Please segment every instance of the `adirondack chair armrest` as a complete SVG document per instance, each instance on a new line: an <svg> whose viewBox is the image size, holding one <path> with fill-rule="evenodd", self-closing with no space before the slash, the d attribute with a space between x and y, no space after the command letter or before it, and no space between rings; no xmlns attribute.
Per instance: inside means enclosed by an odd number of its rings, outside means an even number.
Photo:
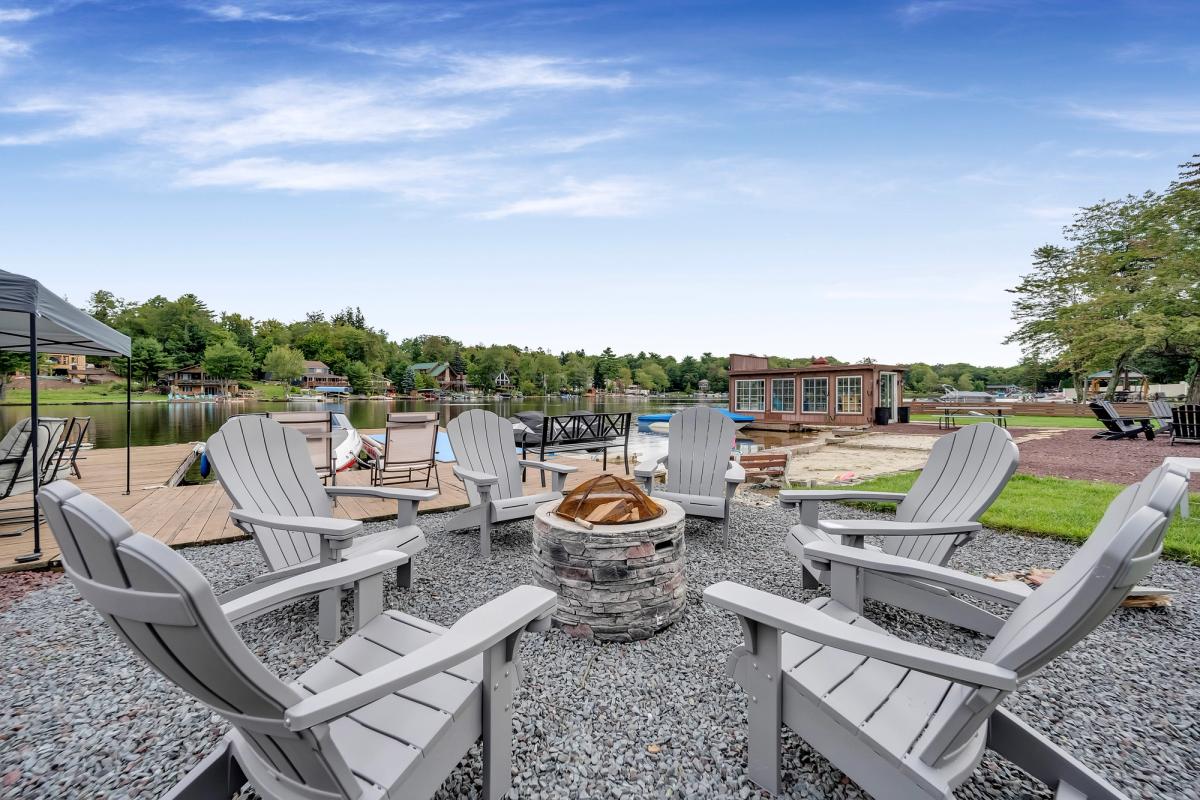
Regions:
<svg viewBox="0 0 1200 800"><path fill-rule="evenodd" d="M856 566L874 573L910 577L983 599L995 601L1014 606L1019 604L1034 591L1021 581L995 581L917 560L895 556L881 552L827 542L814 542L804 546L805 557L820 562L835 562Z"/></svg>
<svg viewBox="0 0 1200 800"><path fill-rule="evenodd" d="M1017 673L993 664L901 640L888 634L854 626L840 621L804 604L730 581L724 581L708 587L704 592L705 602L733 612L741 618L751 652L755 652L754 631L760 626L794 635L803 639L967 685L993 688L1004 691L1016 690L1018 681Z"/></svg>
<svg viewBox="0 0 1200 800"><path fill-rule="evenodd" d="M407 553L391 550L381 550L360 557L319 568L279 581L223 604L222 610L231 623L237 624L301 598L377 575L407 563L411 559Z"/></svg>
<svg viewBox="0 0 1200 800"><path fill-rule="evenodd" d="M240 509L232 509L229 513L231 518L238 522L254 525L261 525L274 529L317 534L326 539L335 540L344 540L352 538L362 532L363 523L359 521L328 517L300 517L266 514Z"/></svg>
<svg viewBox="0 0 1200 800"><path fill-rule="evenodd" d="M446 633L397 660L300 701L284 712L285 725L292 731L300 731L344 716L391 693L410 686L495 646L506 647L506 662L515 658L516 637L528 627L536 624L553 612L557 604L557 594L543 588L525 585L515 588L460 618Z"/></svg>
<svg viewBox="0 0 1200 800"><path fill-rule="evenodd" d="M519 459L518 463L521 467L532 468L564 475L576 472L578 468L572 466L556 464L532 459Z"/></svg>
<svg viewBox="0 0 1200 800"><path fill-rule="evenodd" d="M498 484L499 480L498 476L487 473L470 470L457 466L452 469L455 475L465 482L470 482L480 486L492 486Z"/></svg>
<svg viewBox="0 0 1200 800"><path fill-rule="evenodd" d="M725 474L725 479L727 483L735 485L743 483L746 479L746 473L745 469L740 463L730 460L728 469Z"/></svg>
<svg viewBox="0 0 1200 800"><path fill-rule="evenodd" d="M982 524L978 522L945 523L935 522L904 522L893 520L859 520L825 520L818 523L821 530L832 535L859 537L867 535L880 536L955 535L976 533L982 529Z"/></svg>
<svg viewBox="0 0 1200 800"><path fill-rule="evenodd" d="M664 465L668 457L666 454L652 461L643 462L636 465L634 469L634 475L638 478L653 478L661 467Z"/></svg>
<svg viewBox="0 0 1200 800"><path fill-rule="evenodd" d="M324 489L329 496L361 496L387 500L409 501L416 503L433 499L439 494L436 490L359 486L328 486Z"/></svg>
<svg viewBox="0 0 1200 800"><path fill-rule="evenodd" d="M847 490L781 490L778 496L780 504L786 507L799 504L808 501L835 501L852 500L874 502L901 502L906 498L906 493L868 491L847 489Z"/></svg>

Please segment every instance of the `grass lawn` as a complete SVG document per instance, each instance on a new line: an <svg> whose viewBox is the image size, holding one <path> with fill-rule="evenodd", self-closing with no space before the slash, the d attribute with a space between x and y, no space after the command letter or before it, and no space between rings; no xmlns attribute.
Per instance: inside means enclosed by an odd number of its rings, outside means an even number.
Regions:
<svg viewBox="0 0 1200 800"><path fill-rule="evenodd" d="M38 388L39 406L82 403L124 403L127 398L124 383L110 383L91 385L77 385L51 389ZM28 406L30 402L30 389L8 388L1 405L21 405ZM131 398L135 401L146 401L161 402L167 399L165 395L153 393L134 392Z"/></svg>
<svg viewBox="0 0 1200 800"><path fill-rule="evenodd" d="M1125 487L1110 483L1016 474L981 520L987 527L1079 541L1086 539L1102 516L1108 504ZM1168 530L1163 551L1165 557L1194 564L1200 565L1200 518L1185 519L1177 515ZM919 473L913 471L871 479L851 488L860 490L903 492L909 489ZM871 508L889 510L895 506L889 503L867 503L858 505ZM1190 499L1191 508L1200 509L1200 493L1191 493ZM843 487L813 487L818 488L847 488Z"/></svg>
<svg viewBox="0 0 1200 800"><path fill-rule="evenodd" d="M249 384L257 394L259 399L266 400L285 400L289 387L281 383L271 383L255 381L251 381Z"/></svg>
<svg viewBox="0 0 1200 800"><path fill-rule="evenodd" d="M1063 417L1024 415L1013 415L1008 418L1008 426L1019 428L1097 428L1102 427L1098 420L1093 416L1085 417ZM955 419L958 425L991 421L988 416L973 417L959 414ZM913 414L910 418L914 421L922 421L937 422L939 415L934 414Z"/></svg>

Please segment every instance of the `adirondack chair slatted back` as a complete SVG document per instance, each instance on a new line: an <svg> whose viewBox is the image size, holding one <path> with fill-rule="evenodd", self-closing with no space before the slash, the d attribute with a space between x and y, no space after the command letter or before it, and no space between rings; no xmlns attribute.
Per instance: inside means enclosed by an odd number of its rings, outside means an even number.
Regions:
<svg viewBox="0 0 1200 800"><path fill-rule="evenodd" d="M669 420L667 475L665 490L673 493L714 497L722 496L725 490L724 479L735 443L736 426L732 419L713 408L705 407L694 407L673 414Z"/></svg>
<svg viewBox="0 0 1200 800"><path fill-rule="evenodd" d="M0 465L0 496L4 496L23 485L22 491L31 491L33 471L33 449L30 435L32 420L27 417L15 424L0 441L0 458L21 459L17 462ZM44 475L60 442L66 419L54 417L40 417L36 439L39 468Z"/></svg>
<svg viewBox="0 0 1200 800"><path fill-rule="evenodd" d="M384 466L407 465L433 462L436 448L438 417L437 412L410 412L408 413L389 413L386 418L384 460Z"/></svg>
<svg viewBox="0 0 1200 800"><path fill-rule="evenodd" d="M492 499L505 499L523 496L523 489L512 424L494 413L481 409L472 409L450 421L447 427L448 437L457 463L464 469L487 473L498 477L499 481L492 489ZM466 482L466 489L471 505L479 504L481 498L473 482Z"/></svg>
<svg viewBox="0 0 1200 800"><path fill-rule="evenodd" d="M206 443L206 454L222 486L237 509L286 516L332 517L332 506L312 465L307 442L303 433L259 414L231 417ZM296 565L320 555L320 538L317 534L295 532L252 525L250 531L272 571Z"/></svg>
<svg viewBox="0 0 1200 800"><path fill-rule="evenodd" d="M1172 440L1200 441L1200 405L1189 404L1175 407L1172 411Z"/></svg>
<svg viewBox="0 0 1200 800"><path fill-rule="evenodd" d="M1127 432L1140 429L1140 424L1121 419L1121 415L1116 410L1110 401L1100 400L1088 404L1108 431L1115 433Z"/></svg>
<svg viewBox="0 0 1200 800"><path fill-rule="evenodd" d="M993 502L1016 470L1019 459L1018 450L1007 431L992 423L976 423L940 438L933 447L928 462L906 497L897 508L896 520L906 522L959 522L976 521ZM885 537L884 552L940 565L946 564L955 547L954 536L923 536Z"/></svg>
<svg viewBox="0 0 1200 800"><path fill-rule="evenodd" d="M98 499L61 480L49 486L39 495L46 517L62 549L65 573L123 641L160 674L220 714L237 730L262 761L281 776L285 787L306 792L295 796L357 797L362 791L340 753L329 743L327 725L296 734L285 729L283 711L303 698L271 672L249 650L224 615L207 581L187 560L157 540L134 531L122 517Z"/></svg>
<svg viewBox="0 0 1200 800"><path fill-rule="evenodd" d="M1166 400L1160 399L1148 401L1148 405L1151 416L1158 420L1162 424L1169 424L1172 420L1172 409L1170 405Z"/></svg>
<svg viewBox="0 0 1200 800"><path fill-rule="evenodd" d="M1177 506L1186 488L1186 479L1171 472L1162 475L1151 504L1136 506L1134 502L1145 487L1131 486L1117 499L1128 504L1126 515L1116 532L1101 538L1091 547L1085 545L1051 578L1016 608L985 652L982 660L1013 670L1024 681L1084 638L1113 612L1137 583L1148 575L1159 556L1170 515L1152 506L1166 504ZM956 685L951 688L931 724L920 759L932 765L951 758L974 736L1006 694L997 690Z"/></svg>

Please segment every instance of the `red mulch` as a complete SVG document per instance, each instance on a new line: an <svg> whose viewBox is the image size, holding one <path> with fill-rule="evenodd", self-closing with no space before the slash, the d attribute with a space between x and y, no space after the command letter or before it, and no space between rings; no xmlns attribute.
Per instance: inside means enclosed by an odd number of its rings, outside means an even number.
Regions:
<svg viewBox="0 0 1200 800"><path fill-rule="evenodd" d="M1149 443L1142 438L1114 440L1091 439L1093 431L1085 429L1067 431L1053 437L1019 443L1020 455L1020 473L1088 480L1098 480L1127 485L1142 479L1149 471L1162 464L1167 456L1200 457L1200 445L1182 445L1170 446L1168 436L1159 436ZM1191 490L1200 492L1200 474L1191 479Z"/></svg>
<svg viewBox="0 0 1200 800"><path fill-rule="evenodd" d="M62 573L45 570L31 570L33 571L10 572L0 574L0 612L4 611L27 594L34 591L47 587L62 577Z"/></svg>

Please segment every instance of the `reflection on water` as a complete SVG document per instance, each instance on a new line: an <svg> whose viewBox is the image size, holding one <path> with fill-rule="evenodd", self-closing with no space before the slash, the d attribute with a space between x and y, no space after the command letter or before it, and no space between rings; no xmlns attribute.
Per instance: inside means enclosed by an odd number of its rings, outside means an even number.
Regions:
<svg viewBox="0 0 1200 800"><path fill-rule="evenodd" d="M350 400L339 403L293 403L246 401L239 403L140 403L132 406L132 442L135 446L178 443L206 440L230 415L273 410L331 410L345 413L356 428L383 428L388 411L438 411L443 427L455 416L473 408L484 408L506 417L525 410L539 410L549 415L581 410L591 410L611 413L629 411L636 416L643 413L672 412L698 403L694 401L615 397L590 398L583 397L574 399L540 398L464 403L438 403L421 400L396 400L384 401ZM97 448L120 447L125 445L126 411L124 405L45 405L40 409L43 416L91 416L93 421L88 435ZM737 445L742 453L802 441L810 437L805 434L742 430L738 432ZM641 460L666 453L667 435L639 426L631 435L630 448ZM0 429L6 430L29 413L25 406L0 406ZM700 401L701 405L714 405L708 401Z"/></svg>

